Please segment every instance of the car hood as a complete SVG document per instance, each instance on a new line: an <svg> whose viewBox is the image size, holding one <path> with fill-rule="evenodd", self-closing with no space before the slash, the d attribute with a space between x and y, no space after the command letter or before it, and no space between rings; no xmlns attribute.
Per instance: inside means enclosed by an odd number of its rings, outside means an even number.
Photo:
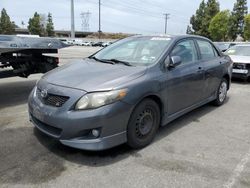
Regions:
<svg viewBox="0 0 250 188"><path fill-rule="evenodd" d="M70 63L65 65L51 71L43 76L42 79L47 82L51 84L72 88L83 90L88 92L93 91L111 90L118 87L121 85L131 81L141 76L146 72L147 68L145 67L126 66L122 64L110 64L98 62L89 59L85 59Z"/></svg>
<svg viewBox="0 0 250 188"><path fill-rule="evenodd" d="M244 56L230 55L230 57L234 63L241 63L250 64L250 56Z"/></svg>

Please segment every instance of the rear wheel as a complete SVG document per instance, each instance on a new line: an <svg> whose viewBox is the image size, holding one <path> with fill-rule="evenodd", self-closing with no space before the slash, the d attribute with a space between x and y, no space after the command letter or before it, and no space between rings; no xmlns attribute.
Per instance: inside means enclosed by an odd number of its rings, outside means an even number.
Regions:
<svg viewBox="0 0 250 188"><path fill-rule="evenodd" d="M216 100L212 103L217 106L222 106L220 105L224 104L225 101L227 96L228 86L228 81L224 78L223 78L217 91L217 96Z"/></svg>
<svg viewBox="0 0 250 188"><path fill-rule="evenodd" d="M160 121L160 111L159 107L157 103L150 99L145 99L138 105L137 106L133 112L130 118L127 130L127 137L128 141L127 144L131 147L135 149L143 148L144 147L151 143L154 138L157 131L159 127Z"/></svg>

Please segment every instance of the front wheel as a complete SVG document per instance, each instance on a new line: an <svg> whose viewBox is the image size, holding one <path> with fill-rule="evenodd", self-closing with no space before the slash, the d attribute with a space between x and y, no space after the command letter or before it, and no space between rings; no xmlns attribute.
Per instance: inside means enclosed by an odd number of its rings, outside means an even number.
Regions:
<svg viewBox="0 0 250 188"><path fill-rule="evenodd" d="M159 107L157 103L150 99L145 99L135 108L130 118L129 123L127 129L127 140L128 138L127 144L131 147L135 149L143 148L144 147L150 144L154 138L157 131L159 127L160 121L160 111Z"/></svg>
<svg viewBox="0 0 250 188"><path fill-rule="evenodd" d="M227 97L228 85L228 81L224 78L223 78L217 91L217 97L215 101L213 101L213 104L217 106L222 106L220 105L224 104L225 101Z"/></svg>

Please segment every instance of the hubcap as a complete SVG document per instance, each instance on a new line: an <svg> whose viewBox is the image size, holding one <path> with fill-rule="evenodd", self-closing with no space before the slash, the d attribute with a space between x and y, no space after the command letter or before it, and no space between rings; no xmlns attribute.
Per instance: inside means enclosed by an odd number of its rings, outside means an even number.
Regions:
<svg viewBox="0 0 250 188"><path fill-rule="evenodd" d="M153 113L151 109L147 109L143 111L138 117L136 123L136 135L140 138L141 138L149 134L151 131L153 127L154 120L153 115Z"/></svg>
<svg viewBox="0 0 250 188"><path fill-rule="evenodd" d="M227 83L226 82L222 82L222 83L219 90L219 101L222 102L225 100L227 93Z"/></svg>

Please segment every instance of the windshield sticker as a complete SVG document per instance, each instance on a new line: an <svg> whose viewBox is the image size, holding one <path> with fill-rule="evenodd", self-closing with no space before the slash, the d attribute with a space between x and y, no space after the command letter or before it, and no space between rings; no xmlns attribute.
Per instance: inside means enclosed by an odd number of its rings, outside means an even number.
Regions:
<svg viewBox="0 0 250 188"><path fill-rule="evenodd" d="M164 41L168 41L172 39L171 38L159 37L154 37L150 39L153 40Z"/></svg>

